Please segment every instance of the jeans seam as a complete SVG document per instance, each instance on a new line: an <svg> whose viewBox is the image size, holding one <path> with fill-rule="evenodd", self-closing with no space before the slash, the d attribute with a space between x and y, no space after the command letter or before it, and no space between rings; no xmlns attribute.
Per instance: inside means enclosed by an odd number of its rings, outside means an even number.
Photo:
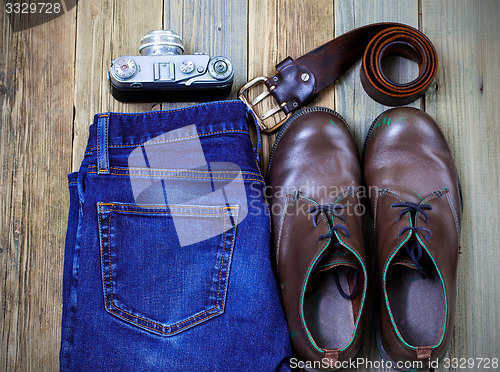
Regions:
<svg viewBox="0 0 500 372"><path fill-rule="evenodd" d="M206 171L200 171L188 169L163 169L145 168L135 167L131 168L125 167L110 167L109 169L124 171L143 171L171 173L180 173L184 172L187 173L195 173L208 174L210 173L215 174L219 173L230 174L245 174L254 175L262 178L262 174L252 172L230 171L214 171L210 172ZM95 165L91 165L87 168L91 168L94 169L98 167Z"/></svg>
<svg viewBox="0 0 500 372"><path fill-rule="evenodd" d="M192 177L180 176L158 175L151 174L147 175L144 175L144 177L171 178L184 179L190 180L188 179L202 179L223 180L233 180L254 181L259 182L265 184L264 180L259 179L243 177L240 179L236 178L218 177ZM106 175L121 176L125 176L129 177L132 175L128 174L109 173ZM98 172L89 171L88 174L98 174Z"/></svg>
<svg viewBox="0 0 500 372"><path fill-rule="evenodd" d="M98 125L97 129L98 135L97 142L98 148L97 146L98 156L98 173L105 174L109 173L109 142L108 140L109 136L108 132L109 128L109 114L101 114L98 118ZM104 143L101 143L101 131L104 129ZM103 159L101 157L101 150L105 152L103 154L104 159ZM101 168L102 165L105 168ZM102 162L104 160L104 165ZM104 121L100 119L104 119Z"/></svg>
<svg viewBox="0 0 500 372"><path fill-rule="evenodd" d="M139 316L133 315L122 309L118 307L114 304L113 293L113 289L111 277L111 266L110 264L109 273L109 277L111 293L111 300L110 305L116 309L137 319L142 320L150 324L158 325L162 329L172 329L174 326L188 322L197 316L195 316L193 316L181 322L178 322L170 327L166 327L156 322L148 320ZM111 214L116 211L113 207L109 214L108 230L110 229L111 225ZM110 261L110 237L111 235L109 231L108 232L108 257ZM199 316L203 315L217 307L219 295L218 293L216 304L214 308L209 309L202 313L198 315ZM162 333L169 334L174 333L170 332L159 331ZM137 210L133 213L138 212ZM222 256L222 261L224 258ZM202 318L201 320L206 318Z"/></svg>
<svg viewBox="0 0 500 372"><path fill-rule="evenodd" d="M115 203L99 203L100 206L112 206L134 207L138 207L138 205L137 204ZM215 207L217 206L195 206L196 208L215 209L237 209L237 207L233 206ZM173 205L168 205L169 208L191 208L192 206L179 205L171 204ZM167 205L148 205L148 207L153 206L163 207ZM162 213L167 213L166 211L162 211ZM118 212L119 210L115 209L114 210ZM179 212L174 212L177 213ZM172 214L174 213L169 213Z"/></svg>
<svg viewBox="0 0 500 372"><path fill-rule="evenodd" d="M223 307L221 306L219 311L215 313L206 315L219 307L219 303L221 287L221 280L226 248L226 218L223 219L224 226L223 239L223 249L217 292L217 297L215 306L201 313L167 327L157 322L152 321L130 313L120 308L114 304L112 280L111 275L111 256L110 252L111 248L111 235L110 231L111 227L111 216L113 212L123 212L118 210L114 209L114 203L103 204L102 205L111 205L112 209L105 212L109 213L108 222L108 262L109 268L108 273L109 287L106 284L105 295L106 307L108 311L122 319L141 327L149 329L164 335L178 333L186 328L199 323L209 318L217 315L223 311ZM182 324L189 322L198 317L202 317L194 323L191 323L176 330L172 331L173 328ZM227 213L215 214L204 214L186 213L191 215L214 216L227 215ZM130 319L114 311L110 308L112 307L122 313L129 315L137 320ZM127 213L167 213L164 211L158 212L124 211ZM111 289L111 299L108 306L107 295L107 288ZM159 329L149 327L138 322L141 321L157 326ZM223 208L225 210L238 208L228 206ZM234 242L235 233L233 230L233 240ZM227 276L229 273L227 271L226 278L226 285L227 283ZM100 232L102 242L102 229ZM102 215L100 214L100 218L102 222ZM104 269L104 260L103 262L103 271ZM171 330L168 332L164 331L166 330ZM185 214L183 213L175 213L178 214Z"/></svg>
<svg viewBox="0 0 500 372"><path fill-rule="evenodd" d="M248 131L241 129L236 129L232 130L228 130L216 131L204 133L199 133L194 136L187 136L164 140L159 141L147 142L147 145L161 144L164 143L175 142L190 139L208 136L216 134L229 133L236 132L249 135ZM109 148L120 148L137 147L146 144L146 142L141 143L133 144L108 145ZM96 149L97 149L99 153L99 146L95 146L90 149L90 153ZM98 132L98 144L99 142L99 130Z"/></svg>

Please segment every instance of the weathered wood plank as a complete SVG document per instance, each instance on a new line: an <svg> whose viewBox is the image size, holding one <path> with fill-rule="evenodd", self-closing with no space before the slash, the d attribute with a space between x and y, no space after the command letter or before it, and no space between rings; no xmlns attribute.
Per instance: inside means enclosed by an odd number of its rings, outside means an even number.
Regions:
<svg viewBox="0 0 500 372"><path fill-rule="evenodd" d="M238 90L247 80L247 0L182 0L177 2L165 1L164 10L164 28L172 30L182 36L185 49L184 54L191 54L195 52L201 52L213 56L224 56L232 62L234 71L234 80L231 94L228 99L236 98ZM163 103L163 109L187 106L196 102Z"/></svg>
<svg viewBox="0 0 500 372"><path fill-rule="evenodd" d="M500 172L498 168L500 153L498 143L500 136L498 96L500 92L500 81L498 77L500 66L498 15L500 11L500 2L496 1L461 1L422 2L423 30L434 42L440 62L437 78L426 97L426 109L437 121L449 142L461 179L464 197L464 207L461 243L463 248L459 266L457 311L454 340L447 356L451 358L498 358L500 349L500 290L497 284L500 279L498 240L500 221L496 215L500 207L498 188L500 184ZM455 369L439 368L440 371L450 371ZM476 366L475 370L487 370Z"/></svg>
<svg viewBox="0 0 500 372"><path fill-rule="evenodd" d="M270 76L275 73L275 65L287 57L297 58L309 51L333 38L333 2L324 0L311 2L276 0L259 0L249 2L249 21L248 32L249 42L248 73L249 79L259 76ZM269 153L276 136L263 136L261 169L265 175L267 168ZM333 87L329 87L323 93L313 104L332 108L334 104ZM273 105L263 105L263 111L270 109Z"/></svg>
<svg viewBox="0 0 500 372"><path fill-rule="evenodd" d="M108 111L133 112L147 111L154 107L155 103L123 103L116 100L111 96L107 76L111 60L121 55L137 55L141 37L151 30L162 28L162 18L163 0L137 0L132 2L115 0L109 1L102 1L93 0L78 2L75 80L75 103L73 170L77 170L82 160L88 136L88 129L96 113Z"/></svg>
<svg viewBox="0 0 500 372"><path fill-rule="evenodd" d="M23 31L13 32L7 23L5 11L2 7L0 19L2 37L0 51L0 90L1 122L0 152L2 159L2 171L0 175L0 282L0 367L1 371L58 370L58 349L60 333L63 250L68 208L66 175L71 169L74 64L75 54L75 9L51 21Z"/></svg>

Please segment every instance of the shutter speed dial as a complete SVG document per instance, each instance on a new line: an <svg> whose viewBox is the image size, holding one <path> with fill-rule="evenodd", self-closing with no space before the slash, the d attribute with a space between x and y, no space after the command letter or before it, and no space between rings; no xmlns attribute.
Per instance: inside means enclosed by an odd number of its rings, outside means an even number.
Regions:
<svg viewBox="0 0 500 372"><path fill-rule="evenodd" d="M185 60L187 61L183 61L179 68L183 73L187 74L192 73L195 67L194 63L190 60Z"/></svg>
<svg viewBox="0 0 500 372"><path fill-rule="evenodd" d="M137 71L137 66L133 59L124 57L120 57L113 62L111 70L112 74L118 79L125 80L129 79L135 75Z"/></svg>

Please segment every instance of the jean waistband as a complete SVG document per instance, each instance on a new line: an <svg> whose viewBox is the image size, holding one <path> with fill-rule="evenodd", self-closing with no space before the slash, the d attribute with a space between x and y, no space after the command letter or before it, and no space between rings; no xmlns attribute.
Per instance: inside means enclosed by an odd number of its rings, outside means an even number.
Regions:
<svg viewBox="0 0 500 372"><path fill-rule="evenodd" d="M113 148L121 148L138 146L154 138L158 141L174 141L225 133L248 133L248 125L247 120L249 113L244 103L238 100L206 103L179 109L133 113L125 113L111 112L96 114L93 123L89 129L89 138L86 153L97 150L97 156L99 173L106 174L109 168L109 150Z"/></svg>

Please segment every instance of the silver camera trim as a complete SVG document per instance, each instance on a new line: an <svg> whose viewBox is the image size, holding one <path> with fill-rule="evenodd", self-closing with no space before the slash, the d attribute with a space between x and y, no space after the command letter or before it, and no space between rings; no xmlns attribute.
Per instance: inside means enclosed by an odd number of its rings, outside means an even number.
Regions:
<svg viewBox="0 0 500 372"><path fill-rule="evenodd" d="M114 87L120 90L173 90L186 88L199 90L224 89L231 86L234 76L233 66L227 58L221 56L211 57L205 54L199 53L191 55L182 55L184 48L180 37L171 31L165 30L155 30L147 33L141 40L141 45L139 49L141 56L121 56L113 60L108 73L108 77ZM132 73L126 70L135 68Z"/></svg>

